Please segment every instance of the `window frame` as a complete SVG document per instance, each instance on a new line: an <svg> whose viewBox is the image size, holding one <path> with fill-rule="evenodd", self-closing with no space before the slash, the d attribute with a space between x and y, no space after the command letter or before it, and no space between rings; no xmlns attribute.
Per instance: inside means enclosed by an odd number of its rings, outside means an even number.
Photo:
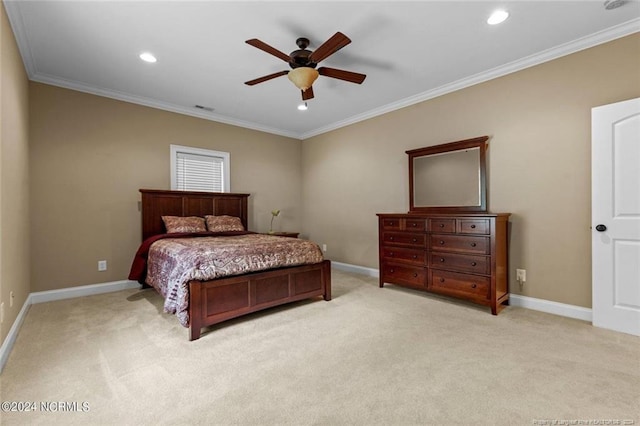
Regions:
<svg viewBox="0 0 640 426"><path fill-rule="evenodd" d="M222 193L230 193L230 153L226 152L185 146L180 145L170 144L170 162L171 184L171 190L183 190L178 188L177 187L177 157L178 153L215 157L222 159ZM217 192L215 191L204 191L207 192Z"/></svg>

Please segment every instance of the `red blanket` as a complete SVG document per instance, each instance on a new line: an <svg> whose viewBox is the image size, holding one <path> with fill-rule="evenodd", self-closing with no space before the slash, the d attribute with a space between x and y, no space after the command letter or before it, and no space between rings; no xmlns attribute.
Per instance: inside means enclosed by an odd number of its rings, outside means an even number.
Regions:
<svg viewBox="0 0 640 426"><path fill-rule="evenodd" d="M189 233L180 233L160 234L147 238L141 245L135 255L133 260L128 279L137 281L141 284L145 284L147 268L147 262L150 246L155 242L161 239L170 238L185 238L202 237L225 236L252 234L255 232L243 231L228 231L226 232L211 232Z"/></svg>

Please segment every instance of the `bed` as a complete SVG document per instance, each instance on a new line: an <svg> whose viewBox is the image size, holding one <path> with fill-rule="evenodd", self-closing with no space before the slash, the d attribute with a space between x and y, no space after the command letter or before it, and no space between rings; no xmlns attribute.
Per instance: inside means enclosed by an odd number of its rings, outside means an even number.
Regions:
<svg viewBox="0 0 640 426"><path fill-rule="evenodd" d="M202 328L257 311L292 302L321 296L327 301L331 300L331 280L330 261L323 259L321 255L316 263L282 267L206 280L190 280L186 283L188 323L190 341L200 338ZM166 231L162 216L188 217L192 216L203 217L208 215L221 216L230 216L239 218L245 230L248 229L247 208L249 194L175 191L140 189L142 196L141 208L143 245L155 240L167 241L174 240ZM262 235L250 232L230 232L234 237L224 234L222 238L244 240L245 244L252 238L267 243L270 238L280 246L291 244L302 244L302 240L296 243L289 238ZM134 274L134 265L129 278L139 280L144 286L148 286L146 275ZM198 240L198 244L202 245L205 239L218 237L195 235L203 238ZM190 235L185 235L185 241L190 239ZM147 245L152 248L155 243Z"/></svg>

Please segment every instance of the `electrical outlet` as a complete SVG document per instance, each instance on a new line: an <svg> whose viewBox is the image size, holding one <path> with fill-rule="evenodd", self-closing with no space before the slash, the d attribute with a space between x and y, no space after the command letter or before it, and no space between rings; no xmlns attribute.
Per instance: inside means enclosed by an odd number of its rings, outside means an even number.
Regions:
<svg viewBox="0 0 640 426"><path fill-rule="evenodd" d="M10 307L13 307L14 299L14 294L12 290L10 293Z"/></svg>
<svg viewBox="0 0 640 426"><path fill-rule="evenodd" d="M98 271L106 271L107 269L107 261L105 260L100 260L102 261L98 261Z"/></svg>
<svg viewBox="0 0 640 426"><path fill-rule="evenodd" d="M516 279L521 283L527 282L526 281L526 270L522 269L516 269Z"/></svg>
<svg viewBox="0 0 640 426"><path fill-rule="evenodd" d="M327 252L327 245L325 244L323 244L322 247L323 252Z"/></svg>

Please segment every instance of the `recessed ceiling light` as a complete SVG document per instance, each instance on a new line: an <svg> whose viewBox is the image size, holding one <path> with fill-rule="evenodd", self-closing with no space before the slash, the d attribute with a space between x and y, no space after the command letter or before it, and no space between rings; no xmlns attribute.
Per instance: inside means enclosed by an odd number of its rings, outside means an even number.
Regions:
<svg viewBox="0 0 640 426"><path fill-rule="evenodd" d="M503 22L509 17L509 13L503 10L498 10L494 12L493 12L489 18L488 17L487 23L491 25L495 25Z"/></svg>
<svg viewBox="0 0 640 426"><path fill-rule="evenodd" d="M298 105L297 109L301 111L306 111L308 108L308 106L306 102L303 103Z"/></svg>
<svg viewBox="0 0 640 426"><path fill-rule="evenodd" d="M605 0L604 5L606 10L611 10L619 7L623 5L628 2L625 0Z"/></svg>
<svg viewBox="0 0 640 426"><path fill-rule="evenodd" d="M157 62L157 61L156 57L152 54L148 52L143 52L143 53L139 55L140 59L144 61L149 63L153 63Z"/></svg>

